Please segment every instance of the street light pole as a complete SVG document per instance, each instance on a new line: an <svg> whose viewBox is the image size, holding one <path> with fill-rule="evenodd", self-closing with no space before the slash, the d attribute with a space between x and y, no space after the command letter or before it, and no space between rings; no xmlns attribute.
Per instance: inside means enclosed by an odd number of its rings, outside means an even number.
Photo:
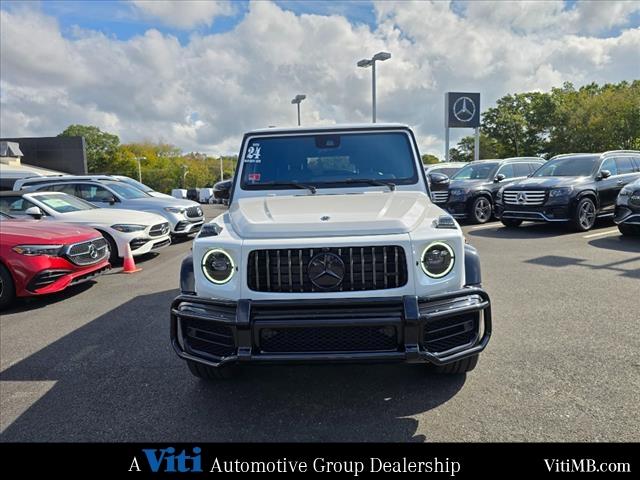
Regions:
<svg viewBox="0 0 640 480"><path fill-rule="evenodd" d="M146 160L146 157L142 156L143 157L136 157L136 158L138 165L138 180L141 184L142 183L141 170L141 160Z"/></svg>
<svg viewBox="0 0 640 480"><path fill-rule="evenodd" d="M300 106L301 102L305 99L306 99L306 95L302 94L297 94L291 101L292 104L296 104L297 106L297 123L299 127L301 125Z"/></svg>
<svg viewBox="0 0 640 480"><path fill-rule="evenodd" d="M376 108L376 61L383 61L387 60L391 58L391 54L387 52L379 52L370 59L364 59L357 62L357 66L364 68L372 67L372 123L376 123Z"/></svg>

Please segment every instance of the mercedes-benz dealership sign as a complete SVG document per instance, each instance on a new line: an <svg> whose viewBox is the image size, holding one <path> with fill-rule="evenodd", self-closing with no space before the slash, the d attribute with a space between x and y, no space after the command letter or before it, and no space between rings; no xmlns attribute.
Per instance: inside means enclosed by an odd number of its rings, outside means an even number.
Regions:
<svg viewBox="0 0 640 480"><path fill-rule="evenodd" d="M477 128L480 124L480 93L447 92L447 127Z"/></svg>

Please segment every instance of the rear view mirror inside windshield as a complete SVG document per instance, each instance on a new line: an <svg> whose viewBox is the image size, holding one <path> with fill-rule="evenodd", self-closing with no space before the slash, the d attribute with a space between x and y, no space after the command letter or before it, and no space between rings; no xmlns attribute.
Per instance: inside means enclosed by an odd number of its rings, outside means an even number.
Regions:
<svg viewBox="0 0 640 480"><path fill-rule="evenodd" d="M319 135L315 137L316 147L325 149L328 148L336 148L340 146L340 135Z"/></svg>

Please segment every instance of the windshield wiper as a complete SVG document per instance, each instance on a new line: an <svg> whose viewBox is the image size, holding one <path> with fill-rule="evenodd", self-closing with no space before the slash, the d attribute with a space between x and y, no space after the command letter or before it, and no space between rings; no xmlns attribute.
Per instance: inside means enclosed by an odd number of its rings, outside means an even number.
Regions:
<svg viewBox="0 0 640 480"><path fill-rule="evenodd" d="M392 182L388 181L379 180L373 179L359 179L349 178L335 183L356 184L362 184L362 183L371 185L376 186L384 186L388 187L390 191L394 191L396 188L396 184Z"/></svg>
<svg viewBox="0 0 640 480"><path fill-rule="evenodd" d="M309 190L312 194L316 194L316 187L312 185L305 184L297 182L264 182L266 183L255 184L261 186L285 187L291 187L301 189L305 189Z"/></svg>

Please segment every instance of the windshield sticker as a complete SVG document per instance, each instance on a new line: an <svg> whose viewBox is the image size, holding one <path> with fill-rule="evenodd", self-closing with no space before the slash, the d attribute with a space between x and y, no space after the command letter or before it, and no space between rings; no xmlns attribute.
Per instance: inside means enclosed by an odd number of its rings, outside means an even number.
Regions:
<svg viewBox="0 0 640 480"><path fill-rule="evenodd" d="M260 157L260 153L261 147L259 143L253 143L247 150L245 157L245 163L261 163Z"/></svg>
<svg viewBox="0 0 640 480"><path fill-rule="evenodd" d="M248 180L254 182L259 182L261 177L261 174L259 173L249 173L248 176Z"/></svg>

